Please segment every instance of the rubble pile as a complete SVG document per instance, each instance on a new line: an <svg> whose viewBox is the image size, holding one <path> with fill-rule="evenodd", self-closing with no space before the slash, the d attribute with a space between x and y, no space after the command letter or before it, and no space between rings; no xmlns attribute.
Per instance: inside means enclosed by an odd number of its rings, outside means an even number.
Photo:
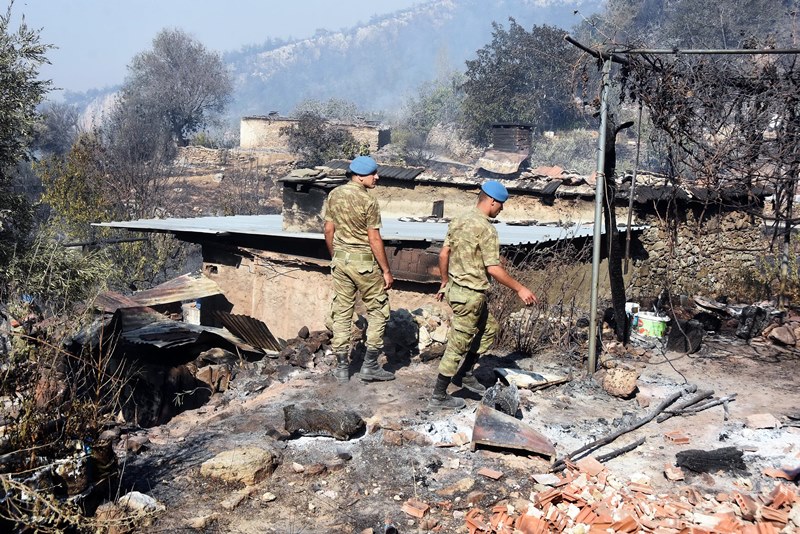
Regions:
<svg viewBox="0 0 800 534"><path fill-rule="evenodd" d="M465 515L465 525L470 534L486 533L509 534L520 532L526 534L544 534L550 532L565 532L575 534L604 533L654 532L663 534L689 532L693 533L748 534L795 532L800 528L800 497L796 486L780 483L756 496L740 492L708 494L687 486L679 495L657 493L643 474L628 481L621 480L594 459L590 457L568 465L563 475L534 475L536 491L527 500L502 501L488 510L473 508Z"/></svg>

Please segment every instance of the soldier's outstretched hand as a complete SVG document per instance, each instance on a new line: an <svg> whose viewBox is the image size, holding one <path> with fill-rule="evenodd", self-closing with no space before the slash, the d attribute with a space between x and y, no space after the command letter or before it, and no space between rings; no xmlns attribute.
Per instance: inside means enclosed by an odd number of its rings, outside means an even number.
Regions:
<svg viewBox="0 0 800 534"><path fill-rule="evenodd" d="M538 302L538 300L534 293L524 286L518 290L517 294L522 301L528 306Z"/></svg>

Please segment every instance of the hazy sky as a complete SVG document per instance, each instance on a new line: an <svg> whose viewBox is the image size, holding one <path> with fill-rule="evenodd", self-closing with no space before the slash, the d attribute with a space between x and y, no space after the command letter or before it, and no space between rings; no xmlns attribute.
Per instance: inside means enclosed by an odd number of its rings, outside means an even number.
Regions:
<svg viewBox="0 0 800 534"><path fill-rule="evenodd" d="M163 28L179 28L191 34L208 48L220 52L236 50L245 45L262 43L268 38L300 38L312 36L317 29L338 30L366 22L374 15L381 15L418 4L421 0L14 0L13 12L16 21L23 15L31 28L41 28L42 42L58 46L47 54L51 64L42 68L42 77L52 79L55 87L73 91L80 91L120 84L124 79L128 63L136 53L149 49L156 33Z"/></svg>

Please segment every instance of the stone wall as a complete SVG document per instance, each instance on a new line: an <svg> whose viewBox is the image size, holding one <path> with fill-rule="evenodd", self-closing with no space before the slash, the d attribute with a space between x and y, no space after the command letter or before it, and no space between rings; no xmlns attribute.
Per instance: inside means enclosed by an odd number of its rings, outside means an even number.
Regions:
<svg viewBox="0 0 800 534"><path fill-rule="evenodd" d="M280 135L281 128L294 125L298 122L294 119L263 117L243 117L240 123L240 148L245 149L258 149L284 153L289 152L288 137ZM376 151L389 141L385 130L380 130L377 126L362 125L336 124L338 126L347 130L361 143L368 145L371 151Z"/></svg>
<svg viewBox="0 0 800 534"><path fill-rule="evenodd" d="M252 258L218 252L205 255L202 272L218 284L227 302L233 305L230 313L247 315L263 321L275 336L286 339L295 337L300 328L307 326L311 331L324 329L333 293L332 282L328 262L279 261L258 257ZM425 306L440 310L440 314L447 314L447 304L436 301L434 294L439 285L408 282L396 282L389 294L391 310L403 309L412 310ZM204 298L200 319L206 324L205 316L213 311ZM359 299L355 312L362 315L366 313Z"/></svg>
<svg viewBox="0 0 800 534"><path fill-rule="evenodd" d="M255 165L262 166L286 163L288 154L266 154L252 151L236 149L215 149L198 146L178 147L176 159L177 164L181 166L202 169L232 167L247 167Z"/></svg>
<svg viewBox="0 0 800 534"><path fill-rule="evenodd" d="M640 213L639 221L652 226L641 235L645 257L635 258L633 262L635 272L630 291L633 298L657 296L665 287L672 295L687 294L721 295L731 291L744 270L754 267L758 256L754 246L761 238L762 230L757 220L742 211L704 212L701 207L691 208L682 207L675 231L668 230L666 213Z"/></svg>

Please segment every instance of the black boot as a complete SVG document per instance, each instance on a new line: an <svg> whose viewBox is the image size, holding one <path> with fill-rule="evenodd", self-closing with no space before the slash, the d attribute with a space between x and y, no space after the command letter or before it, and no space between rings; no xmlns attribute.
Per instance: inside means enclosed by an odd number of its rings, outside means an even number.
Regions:
<svg viewBox="0 0 800 534"><path fill-rule="evenodd" d="M433 392L433 393L428 405L429 408L442 409L462 409L466 404L464 400L447 394L447 388L451 379L439 373Z"/></svg>
<svg viewBox="0 0 800 534"><path fill-rule="evenodd" d="M464 388L474 393L481 395L485 394L487 388L481 384L475 377L471 371L470 371L463 374L463 376L457 375L453 377L452 383L457 386Z"/></svg>
<svg viewBox="0 0 800 534"><path fill-rule="evenodd" d="M337 365L333 371L333 376L341 383L347 383L349 380L349 356L347 352L343 353L336 353Z"/></svg>
<svg viewBox="0 0 800 534"><path fill-rule="evenodd" d="M472 370L478 360L479 356L476 352L469 352L465 357L458 371L452 380L452 383L457 386L462 387L477 394L482 395L486 392L486 388L475 378Z"/></svg>
<svg viewBox="0 0 800 534"><path fill-rule="evenodd" d="M395 379L395 374L385 370L378 364L379 350L375 349L367 349L362 366L358 374L359 378L364 381L389 381Z"/></svg>

